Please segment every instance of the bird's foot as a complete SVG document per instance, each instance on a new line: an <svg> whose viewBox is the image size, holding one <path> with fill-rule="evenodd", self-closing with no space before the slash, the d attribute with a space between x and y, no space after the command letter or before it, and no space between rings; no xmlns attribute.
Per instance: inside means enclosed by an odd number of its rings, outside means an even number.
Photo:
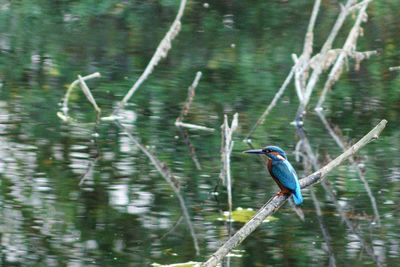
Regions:
<svg viewBox="0 0 400 267"><path fill-rule="evenodd" d="M291 192L287 190L282 190L278 193L274 195L277 196L282 196L288 194L292 193Z"/></svg>

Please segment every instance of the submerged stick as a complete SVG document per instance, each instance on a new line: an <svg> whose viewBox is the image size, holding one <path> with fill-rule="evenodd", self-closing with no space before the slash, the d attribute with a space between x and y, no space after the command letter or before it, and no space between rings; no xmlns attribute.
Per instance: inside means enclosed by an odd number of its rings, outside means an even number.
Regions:
<svg viewBox="0 0 400 267"><path fill-rule="evenodd" d="M197 238L191 221L189 213L186 207L185 201L180 192L180 184L178 180L173 176L169 168L163 163L140 143L136 138L131 135L123 125L117 120L113 121L128 137L151 161L161 175L169 184L175 193L178 199L186 221L193 239L194 246L196 251L196 255L200 255L200 251Z"/></svg>
<svg viewBox="0 0 400 267"><path fill-rule="evenodd" d="M186 0L181 0L179 9L176 17L168 32L166 34L158 46L148 65L147 66L144 71L132 87L121 101L118 106L114 112L115 113L119 111L119 109L123 108L135 92L140 86L147 78L152 72L154 68L159 62L159 61L167 56L170 49L172 40L179 34L181 28L181 24L180 20L183 15L186 3Z"/></svg>
<svg viewBox="0 0 400 267"><path fill-rule="evenodd" d="M290 196L291 195L274 195L250 220L227 241L202 265L203 267L216 266L229 252L232 249L238 245L260 225L266 217L270 215L279 209ZM347 159L371 141L377 139L387 123L386 119L381 121L381 122L355 144L335 159L319 170L299 181L302 189L316 183L321 182L331 170L340 165L343 161Z"/></svg>

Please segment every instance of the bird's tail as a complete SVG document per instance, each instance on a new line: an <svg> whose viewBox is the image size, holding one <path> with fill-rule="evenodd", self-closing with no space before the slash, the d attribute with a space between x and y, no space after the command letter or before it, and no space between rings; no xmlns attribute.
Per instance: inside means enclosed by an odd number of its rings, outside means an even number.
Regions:
<svg viewBox="0 0 400 267"><path fill-rule="evenodd" d="M298 186L295 191L294 191L292 195L293 197L294 203L297 205L301 204L303 202L303 198L301 192L300 186Z"/></svg>

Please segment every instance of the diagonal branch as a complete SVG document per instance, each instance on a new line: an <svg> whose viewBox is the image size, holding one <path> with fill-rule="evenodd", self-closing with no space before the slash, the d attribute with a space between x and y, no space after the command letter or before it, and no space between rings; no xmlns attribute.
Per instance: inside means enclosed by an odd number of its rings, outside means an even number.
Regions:
<svg viewBox="0 0 400 267"><path fill-rule="evenodd" d="M228 254L230 250L239 245L243 241L262 223L265 218L278 210L291 195L275 195L257 212L255 216L251 219L227 241L208 259L209 260L202 265L204 267L215 266ZM382 120L381 122L355 144L335 159L319 170L308 176L300 180L300 186L304 188L322 181L330 171L341 164L345 160L354 155L360 149L373 140L377 139L380 134L387 124L387 120Z"/></svg>
<svg viewBox="0 0 400 267"><path fill-rule="evenodd" d="M115 113L119 111L119 109L123 108L135 92L140 86L147 78L152 72L154 68L159 62L162 59L166 57L171 47L171 43L174 38L179 34L181 27L181 21L180 21L184 11L186 3L186 0L181 0L179 10L175 19L169 30L164 37L158 46L153 56L144 71L139 78L118 105L117 109L113 112Z"/></svg>
<svg viewBox="0 0 400 267"><path fill-rule="evenodd" d="M366 1L359 11L356 21L353 26L339 55L336 60L336 61L329 74L327 81L326 81L319 100L317 104L316 109L320 109L325 100L325 97L327 93L332 87L334 83L338 80L342 72L346 57L356 50L356 43L361 31L360 32L361 23L366 20L367 15L366 10L370 1Z"/></svg>

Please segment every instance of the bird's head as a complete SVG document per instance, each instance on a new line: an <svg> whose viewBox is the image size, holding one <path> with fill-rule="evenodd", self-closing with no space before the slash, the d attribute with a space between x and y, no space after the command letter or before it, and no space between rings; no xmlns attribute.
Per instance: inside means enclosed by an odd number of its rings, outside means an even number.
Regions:
<svg viewBox="0 0 400 267"><path fill-rule="evenodd" d="M287 157L284 151L280 148L276 146L267 146L261 149L256 149L244 151L245 153L258 154L265 154L269 159L279 161L287 159Z"/></svg>

